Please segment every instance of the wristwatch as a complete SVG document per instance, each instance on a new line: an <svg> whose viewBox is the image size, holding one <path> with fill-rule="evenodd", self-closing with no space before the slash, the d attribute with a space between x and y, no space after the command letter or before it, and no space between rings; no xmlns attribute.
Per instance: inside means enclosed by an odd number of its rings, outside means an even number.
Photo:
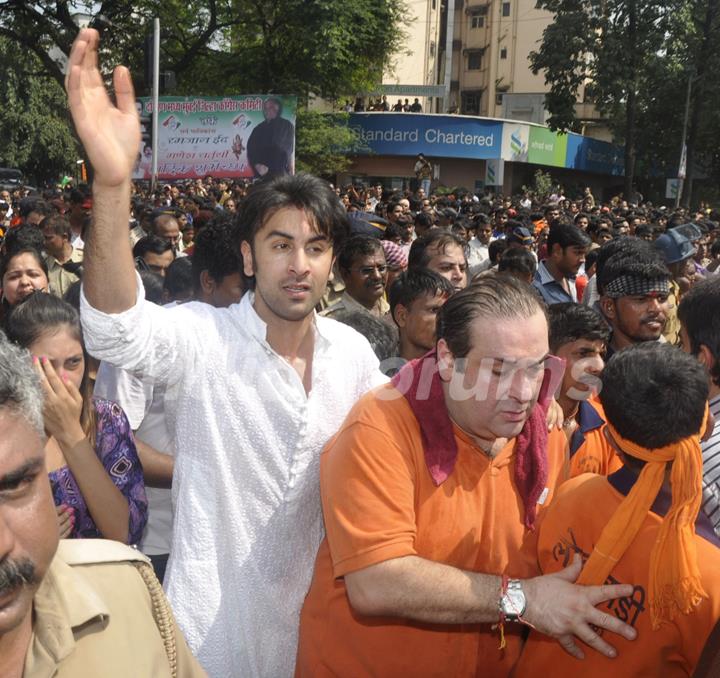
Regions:
<svg viewBox="0 0 720 678"><path fill-rule="evenodd" d="M518 621L525 612L526 608L526 598L522 586L521 580L513 579L509 579L505 590L500 599L499 604L500 611L505 620L513 622Z"/></svg>

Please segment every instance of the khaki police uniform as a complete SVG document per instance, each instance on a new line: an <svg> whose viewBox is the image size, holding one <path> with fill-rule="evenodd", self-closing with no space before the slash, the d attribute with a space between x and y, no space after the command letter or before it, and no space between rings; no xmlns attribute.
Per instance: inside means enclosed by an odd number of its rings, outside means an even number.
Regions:
<svg viewBox="0 0 720 678"><path fill-rule="evenodd" d="M55 557L34 598L33 634L26 657L23 678L169 678L174 675L183 678L207 676L192 654L173 617L166 599L147 559L142 553L118 542L103 540L66 540L61 541Z"/></svg>

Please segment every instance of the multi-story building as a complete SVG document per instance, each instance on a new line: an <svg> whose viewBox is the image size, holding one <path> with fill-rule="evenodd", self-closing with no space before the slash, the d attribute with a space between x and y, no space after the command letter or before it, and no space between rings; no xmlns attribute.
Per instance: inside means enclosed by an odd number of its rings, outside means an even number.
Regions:
<svg viewBox="0 0 720 678"><path fill-rule="evenodd" d="M546 89L543 74L533 75L528 55L538 47L544 30L552 21L552 13L536 9L534 0L455 0L453 10L452 68L449 86L448 109L464 114L517 119L540 123L545 122L544 95Z"/></svg>
<svg viewBox="0 0 720 678"><path fill-rule="evenodd" d="M437 112L437 97L442 95L443 51L441 46L445 44L444 21L446 0L409 0L406 4L408 9L407 20L403 30L406 36L401 52L393 57L383 76L382 86L376 94L383 93L387 95L388 102L392 105L399 99L404 102L406 98L412 103L414 98L418 98L425 112Z"/></svg>
<svg viewBox="0 0 720 678"><path fill-rule="evenodd" d="M544 30L552 21L552 13L536 8L536 0L413 0L409 3L410 13L404 50L394 59L394 70L383 78L383 88L391 102L392 94L411 96L434 95L429 98L421 98L425 112L454 113L519 120L544 124L548 116L545 106L546 85L543 73L533 74L530 63L530 53L539 48ZM583 132L606 140L610 140L592 104L583 100L584 92L580 91L577 107L578 118L584 125Z"/></svg>

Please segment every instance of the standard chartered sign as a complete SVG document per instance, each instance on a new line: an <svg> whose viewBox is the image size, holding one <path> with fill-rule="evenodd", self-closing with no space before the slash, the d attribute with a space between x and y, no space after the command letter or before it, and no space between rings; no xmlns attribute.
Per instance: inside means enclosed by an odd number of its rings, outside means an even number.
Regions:
<svg viewBox="0 0 720 678"><path fill-rule="evenodd" d="M498 121L467 118L456 116L445 116L402 113L371 113L367 114L350 114L350 126L356 130L362 142L372 154L385 155L414 155L421 153L436 156L475 158L479 159L499 156L502 134L502 123Z"/></svg>
<svg viewBox="0 0 720 678"><path fill-rule="evenodd" d="M427 143L431 143L471 145L485 147L492 147L495 143L495 137L493 133L486 135L470 134L462 132L449 133L436 129L428 129L425 133L425 139Z"/></svg>
<svg viewBox="0 0 720 678"><path fill-rule="evenodd" d="M418 143L421 138L428 144L459 145L490 147L495 145L495 137L493 133L487 135L462 132L449 132L436 128L421 130L417 128L413 129L398 129L392 128L380 130L370 130L359 127L355 127L364 142L381 142Z"/></svg>
<svg viewBox="0 0 720 678"><path fill-rule="evenodd" d="M471 116L401 113L370 112L350 114L350 126L358 133L363 149L356 154L412 156L422 153L435 158L499 159L514 162L571 168L620 176L623 172L622 155L617 147L608 143L571 133L565 135L556 133L543 126Z"/></svg>

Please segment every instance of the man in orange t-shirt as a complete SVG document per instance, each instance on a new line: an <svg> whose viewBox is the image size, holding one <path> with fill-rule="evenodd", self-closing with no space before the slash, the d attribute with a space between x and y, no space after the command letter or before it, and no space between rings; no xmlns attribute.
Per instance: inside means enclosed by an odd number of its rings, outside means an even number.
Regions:
<svg viewBox="0 0 720 678"><path fill-rule="evenodd" d="M698 432L703 424L708 388L703 368L689 357L667 345L644 343L616 354L603 374L603 389L600 394L610 425L620 432L624 443L618 443L613 432L609 434L625 465L607 478L588 474L571 479L560 488L541 525L538 550L542 572L549 573L560 570L578 553L585 561L599 553L610 553L603 540L614 516L627 500L631 489L642 482L647 463L634 456L633 443L646 449L650 458L659 450L693 437L697 462L690 480L695 510L687 512L695 526L677 562L690 563L689 574L696 572L705 594L690 602L690 610L678 610L653 624L655 611L662 612L666 599L653 597L653 590L683 590L690 576L680 573L677 585L660 587L653 580L652 555L657 549L659 571L670 577L676 568L661 540L661 526L674 511L676 476L669 482L669 471L661 468L657 495L652 494L635 530L623 519L618 532L624 539L631 530L630 543L624 552L611 553L607 584L634 583L633 595L599 605L600 611L631 624L639 633L633 644L619 638L617 645L618 658L612 662L597 653L590 653L582 663L562 652L556 643L532 632L512 677L518 678L552 675L592 678L649 676L663 678L691 676L709 635L720 617L720 543L700 506L702 462ZM687 460L675 456L673 467ZM635 498L643 492L638 486Z"/></svg>
<svg viewBox="0 0 720 678"><path fill-rule="evenodd" d="M631 587L578 587L572 583L579 572L579 561L559 576L538 578L535 527L552 496L563 464L565 440L560 430L548 435L545 423L546 393L555 390L545 369L548 354L547 325L543 307L530 287L514 279L492 276L451 297L439 312L437 350L401 369L391 383L362 397L324 452L321 461L321 486L327 537L320 547L311 588L301 614L297 676L395 677L400 676L507 676L519 654L524 627L506 622L521 617L544 632L559 637L568 651L576 651L573 634L586 638L601 652L614 652L590 627L589 623L632 637L631 629L616 619L605 619L591 606L614 596L631 594ZM506 623L496 627L502 613Z"/></svg>
<svg viewBox="0 0 720 678"><path fill-rule="evenodd" d="M549 345L553 354L565 360L566 368L557 399L564 416L563 428L568 440L569 477L574 477L582 473L593 473L607 475L620 468L622 464L604 434L605 419L603 410L596 396L600 383L599 376L604 366L603 358L609 336L609 330L606 322L594 309L572 302L551 305L548 309Z"/></svg>

